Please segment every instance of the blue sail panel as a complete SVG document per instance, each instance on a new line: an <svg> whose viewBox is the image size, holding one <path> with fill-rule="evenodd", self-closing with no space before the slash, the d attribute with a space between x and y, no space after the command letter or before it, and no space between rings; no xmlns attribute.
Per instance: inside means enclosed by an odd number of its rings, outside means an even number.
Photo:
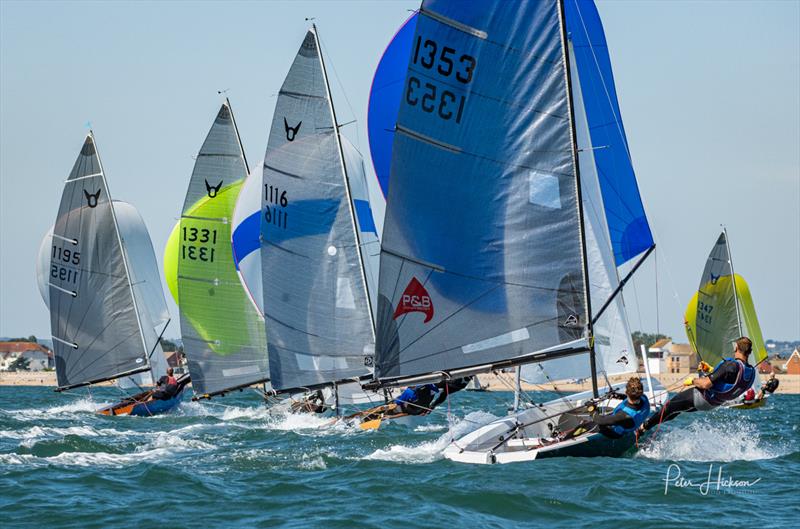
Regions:
<svg viewBox="0 0 800 529"><path fill-rule="evenodd" d="M654 241L641 199L620 112L609 54L602 24L597 8L592 0L565 0L564 7L568 37L572 42L595 159L616 265L620 266L653 245Z"/></svg>
<svg viewBox="0 0 800 529"><path fill-rule="evenodd" d="M415 13L404 22L387 47L375 71L369 97L368 108L368 138L373 166L383 195L387 197L395 125L403 93L406 69L409 60L418 14Z"/></svg>
<svg viewBox="0 0 800 529"><path fill-rule="evenodd" d="M459 2L440 0L425 2L418 17L392 146L391 179L381 251L377 336L377 373L379 377L410 376L508 359L573 342L582 336L586 322L576 181L559 2Z"/></svg>

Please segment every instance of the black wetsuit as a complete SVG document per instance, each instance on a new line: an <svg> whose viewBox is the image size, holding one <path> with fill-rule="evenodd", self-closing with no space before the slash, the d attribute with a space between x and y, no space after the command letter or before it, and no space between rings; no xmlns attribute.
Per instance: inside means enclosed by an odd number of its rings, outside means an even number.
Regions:
<svg viewBox="0 0 800 529"><path fill-rule="evenodd" d="M439 392L435 400L431 403L430 408L432 409L436 407L447 399L449 395L465 389L469 383L472 377L464 377L458 379L450 380L446 382L441 382L435 385L443 390Z"/></svg>
<svg viewBox="0 0 800 529"><path fill-rule="evenodd" d="M779 385L779 380L776 378L772 379L770 379L765 383L763 387L763 391L766 393L774 393L777 389Z"/></svg>
<svg viewBox="0 0 800 529"><path fill-rule="evenodd" d="M169 384L169 378L165 375L158 380L156 389L153 391L152 398L159 400L168 400L173 397L174 397L178 390L177 384Z"/></svg>
<svg viewBox="0 0 800 529"><path fill-rule="evenodd" d="M691 387L682 391L668 400L663 410L652 415L643 425L645 430L648 430L661 422L667 422L677 417L680 413L697 411L695 399L696 393L702 391L695 387ZM734 384L739 376L739 367L736 360L725 362L712 372L708 377L712 383L720 381L724 383Z"/></svg>
<svg viewBox="0 0 800 529"><path fill-rule="evenodd" d="M629 415L623 411L619 411L614 414L600 415L592 418L592 422L600 427L600 431L607 437L612 438L618 438L622 436L613 430L613 426L619 426L626 429L631 429L635 427L634 419ZM638 405L634 408L638 410L643 406L643 401L640 401Z"/></svg>

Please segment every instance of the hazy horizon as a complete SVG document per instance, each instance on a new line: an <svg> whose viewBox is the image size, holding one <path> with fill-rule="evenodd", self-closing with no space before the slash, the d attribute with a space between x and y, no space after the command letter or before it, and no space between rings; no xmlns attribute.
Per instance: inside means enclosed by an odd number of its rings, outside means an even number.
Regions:
<svg viewBox="0 0 800 529"><path fill-rule="evenodd" d="M168 235L179 214L196 154L223 99L216 91L228 89L250 165L263 157L276 94L309 25L305 17L314 17L325 49L339 122L359 121L342 129L369 161L366 133L367 100L374 69L388 41L419 1L388 2L114 2L0 2L0 336L50 336L50 318L36 286L34 270L39 243L55 219L63 185L86 133L86 122L92 123L113 197L136 205L148 226L160 262ZM708 254L723 223L728 229L736 272L748 280L765 338L790 341L800 338L800 2L598 2L608 41L621 110L643 200L658 245L657 262L651 257L624 291L632 330L662 332L684 342L683 310L696 288ZM174 324L165 336L178 337L177 308L166 293Z"/></svg>

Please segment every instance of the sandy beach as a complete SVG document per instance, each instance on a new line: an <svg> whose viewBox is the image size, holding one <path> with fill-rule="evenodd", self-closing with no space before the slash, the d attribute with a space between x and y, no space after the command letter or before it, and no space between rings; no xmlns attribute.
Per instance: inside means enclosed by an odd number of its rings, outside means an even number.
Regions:
<svg viewBox="0 0 800 529"><path fill-rule="evenodd" d="M56 386L56 377L53 371L41 371L39 372L0 372L0 386ZM514 383L514 376L508 373L478 375L481 383L489 391L513 391ZM775 376L781 381L776 393L783 394L800 394L800 375L779 374ZM688 376L687 374L662 374L657 377L663 386L672 389ZM592 389L590 381L586 381L581 384L556 382L556 386L559 391L576 392ZM552 390L552 387L534 385L523 383L521 388L526 391L547 390ZM612 383L621 382L627 380L628 376L613 376L609 378ZM109 381L103 385L112 385Z"/></svg>

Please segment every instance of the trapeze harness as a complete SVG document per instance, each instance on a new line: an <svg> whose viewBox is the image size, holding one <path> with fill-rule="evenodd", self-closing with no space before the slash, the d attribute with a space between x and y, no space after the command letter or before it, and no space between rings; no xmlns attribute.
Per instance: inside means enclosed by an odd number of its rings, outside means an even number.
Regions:
<svg viewBox="0 0 800 529"><path fill-rule="evenodd" d="M641 426L647 418L650 410L650 406L648 398L644 395L639 398L641 399L639 409L634 408L630 403L627 398L622 402L613 410L612 415L622 412L629 416L633 420L634 426L626 428L620 425L616 425L610 426L610 430L620 437L628 433L633 432Z"/></svg>
<svg viewBox="0 0 800 529"><path fill-rule="evenodd" d="M711 388L702 391L702 395L707 402L715 406L719 406L725 402L735 399L741 395L751 387L755 378L755 368L737 359L731 358L725 358L714 367L715 372L724 362L735 362L738 367L738 373L735 382L731 383L727 383L721 380L715 381Z"/></svg>

